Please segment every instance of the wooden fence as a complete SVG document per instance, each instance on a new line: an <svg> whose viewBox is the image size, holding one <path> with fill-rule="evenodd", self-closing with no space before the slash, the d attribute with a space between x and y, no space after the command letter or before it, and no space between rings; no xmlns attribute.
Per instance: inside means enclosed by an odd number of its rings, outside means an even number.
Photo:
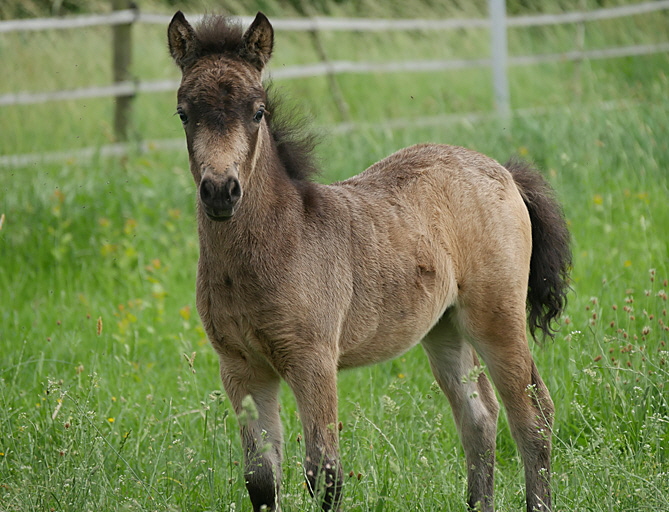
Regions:
<svg viewBox="0 0 669 512"><path fill-rule="evenodd" d="M490 13L488 18L456 19L405 19L401 20L311 17L294 19L278 19L271 21L276 31L308 31L316 34L323 31L439 31L469 28L489 28L491 33L491 57L469 60L429 60L374 63L355 61L322 61L307 65L269 69L273 79L299 78L346 73L381 73L435 71L471 68L491 68L496 109L499 114L506 115L510 109L506 66L520 66L548 62L611 58L642 55L669 51L669 42L591 50L580 50L563 53L517 56L507 56L506 33L508 28L580 23L625 17L665 10L669 10L669 0L660 0L583 12L569 12L560 14L506 17L505 0L489 0ZM130 72L132 45L132 26L139 24L156 24L167 26L172 16L142 12L128 0L112 0L113 12L106 14L87 15L71 17L0 21L0 33L79 28L95 26L112 26L113 62L113 83L109 85L48 92L28 92L22 91L0 95L0 106L42 103L52 101L104 97L115 97L114 129L117 140L122 141L127 139L132 100L137 94L173 91L178 88L179 80L144 81L132 78ZM0 157L0 165L17 162L16 157ZM252 17L241 17L242 24L250 24ZM192 19L198 21L199 15Z"/></svg>

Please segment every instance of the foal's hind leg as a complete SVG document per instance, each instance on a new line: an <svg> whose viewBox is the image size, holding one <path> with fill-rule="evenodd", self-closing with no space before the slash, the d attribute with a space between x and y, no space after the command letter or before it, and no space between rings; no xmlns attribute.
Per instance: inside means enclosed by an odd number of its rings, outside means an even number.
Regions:
<svg viewBox="0 0 669 512"><path fill-rule="evenodd" d="M255 512L280 510L279 495L281 476L282 442L282 429L279 416L278 395L280 379L271 367L260 362L252 365L240 354L227 354L220 356L221 377L227 394L239 419L240 431L244 454L244 470L246 486Z"/></svg>
<svg viewBox="0 0 669 512"><path fill-rule="evenodd" d="M494 467L497 418L499 407L493 390L485 374L480 371L477 358L472 348L462 337L447 312L422 343L428 356L433 373L439 385L449 399L466 456L468 479L467 504L470 509L485 512L493 512Z"/></svg>
<svg viewBox="0 0 669 512"><path fill-rule="evenodd" d="M504 403L511 431L517 444L524 463L526 486L527 511L551 511L550 470L551 438L554 409L549 393L534 364L526 339L524 302L520 295L514 299L510 294L505 297L497 296L491 292L478 304L462 311L462 322L477 350L485 362L491 377Z"/></svg>
<svg viewBox="0 0 669 512"><path fill-rule="evenodd" d="M505 406L512 434L517 444L523 460L525 471L527 512L551 511L550 473L551 465L551 443L554 406L547 389L541 378L525 344L525 350L519 350L515 357L511 357L501 348L502 355L490 355L487 359L489 370ZM524 361L523 365L518 364L518 359Z"/></svg>

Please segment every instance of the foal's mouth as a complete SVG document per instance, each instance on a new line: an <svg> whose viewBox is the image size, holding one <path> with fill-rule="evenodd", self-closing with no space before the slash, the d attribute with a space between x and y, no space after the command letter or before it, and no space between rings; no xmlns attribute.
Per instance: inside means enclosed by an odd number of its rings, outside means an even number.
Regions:
<svg viewBox="0 0 669 512"><path fill-rule="evenodd" d="M227 212L214 212L210 211L204 206L204 211L207 217L211 220L217 222L223 222L231 219L234 214L234 210Z"/></svg>

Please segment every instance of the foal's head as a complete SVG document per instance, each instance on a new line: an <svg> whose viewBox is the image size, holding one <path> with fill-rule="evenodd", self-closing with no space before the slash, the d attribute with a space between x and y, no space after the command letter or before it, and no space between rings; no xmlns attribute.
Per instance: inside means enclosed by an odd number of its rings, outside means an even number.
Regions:
<svg viewBox="0 0 669 512"><path fill-rule="evenodd" d="M207 17L197 29L193 29L181 12L177 12L168 27L168 40L170 53L182 72L182 79L178 94L177 112L183 124L187 140L191 171L198 187L200 205L210 219L218 221L230 218L240 204L248 178L253 172L264 141L268 141L265 114L267 99L262 83L262 70L271 56L273 45L273 29L267 18L260 12L246 32L224 17Z"/></svg>

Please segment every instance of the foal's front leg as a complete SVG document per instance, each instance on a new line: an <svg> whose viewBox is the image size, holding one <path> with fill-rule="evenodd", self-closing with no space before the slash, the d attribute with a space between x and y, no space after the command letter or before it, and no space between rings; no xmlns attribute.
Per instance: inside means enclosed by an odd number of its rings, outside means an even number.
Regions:
<svg viewBox="0 0 669 512"><path fill-rule="evenodd" d="M244 472L246 486L255 512L264 511L280 511L279 497L281 478L282 444L282 429L279 416L278 395L280 379L273 369L264 363L252 365L244 358L228 354L220 356L221 377L227 394L238 417L244 457Z"/></svg>
<svg viewBox="0 0 669 512"><path fill-rule="evenodd" d="M309 361L303 361L290 372L285 377L295 396L303 428L306 448L305 471L310 493L318 499L322 499L322 509L326 511L337 510L341 499L343 475L340 465L338 448L337 407L337 371L335 361L313 359Z"/></svg>

